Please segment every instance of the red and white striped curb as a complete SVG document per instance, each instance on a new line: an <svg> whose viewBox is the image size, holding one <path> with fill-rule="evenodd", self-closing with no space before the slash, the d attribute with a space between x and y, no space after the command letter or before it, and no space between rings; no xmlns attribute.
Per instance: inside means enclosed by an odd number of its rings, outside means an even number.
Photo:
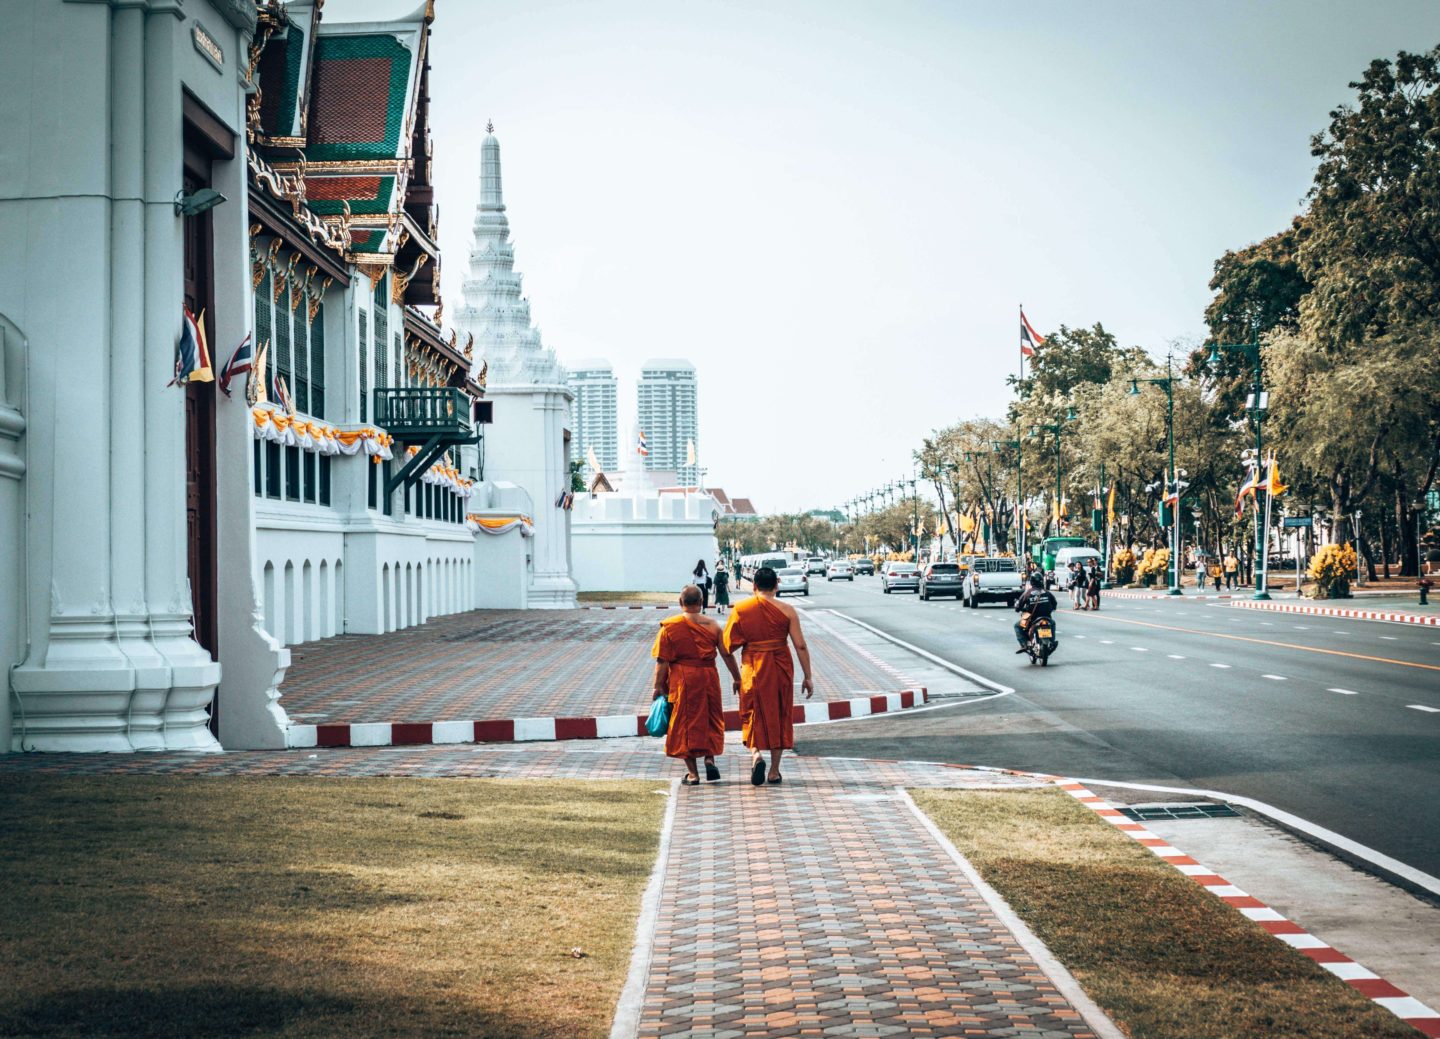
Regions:
<svg viewBox="0 0 1440 1039"><path fill-rule="evenodd" d="M1354 609L1281 602L1245 600L1236 602L1231 605L1245 608L1319 616L1423 625L1440 627L1440 614L1424 615L1386 611Z"/></svg>
<svg viewBox="0 0 1440 1039"><path fill-rule="evenodd" d="M1181 596L1171 596L1166 592L1147 592L1127 590L1107 590L1102 592L1102 598L1109 597L1124 599L1151 600L1178 598L1183 598L1193 600L1221 600L1237 598L1231 593L1210 594L1212 593L1183 592Z"/></svg>
<svg viewBox="0 0 1440 1039"><path fill-rule="evenodd" d="M1212 871L1128 817L1081 784L1070 780L1058 779L1055 784L1097 814L1208 891L1240 912L1275 937L1296 949L1370 999L1431 1039L1440 1039L1440 1013L1377 975Z"/></svg>
<svg viewBox="0 0 1440 1039"><path fill-rule="evenodd" d="M286 748L355 747L575 740L644 736L647 714L560 718L554 717L400 723L389 722L292 725L287 729ZM924 687L838 701L825 701L794 704L792 716L794 724L812 724L845 720L901 711L928 703L928 692ZM726 731L738 731L741 727L739 711L725 711Z"/></svg>

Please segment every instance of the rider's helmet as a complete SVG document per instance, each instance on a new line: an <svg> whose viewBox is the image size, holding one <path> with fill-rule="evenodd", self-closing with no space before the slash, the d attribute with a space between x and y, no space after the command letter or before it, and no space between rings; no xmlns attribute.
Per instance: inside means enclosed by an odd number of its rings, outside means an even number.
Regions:
<svg viewBox="0 0 1440 1039"><path fill-rule="evenodd" d="M1029 582L1032 588L1040 589L1044 587L1044 578L1038 571L1030 573Z"/></svg>

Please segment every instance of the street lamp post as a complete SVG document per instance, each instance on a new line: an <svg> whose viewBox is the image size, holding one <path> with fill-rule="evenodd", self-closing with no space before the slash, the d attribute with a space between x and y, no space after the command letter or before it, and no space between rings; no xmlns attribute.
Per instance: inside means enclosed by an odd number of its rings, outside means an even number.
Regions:
<svg viewBox="0 0 1440 1039"><path fill-rule="evenodd" d="M1164 492L1166 498L1173 493L1175 500L1169 515L1171 523L1171 585L1168 595L1182 595L1180 584L1180 524L1179 515L1182 487L1179 473L1176 468L1173 422L1173 379L1170 360L1167 356L1167 376L1158 378L1131 378L1130 396L1138 396L1140 382L1160 386L1165 392L1167 403L1166 423L1169 452L1169 477Z"/></svg>
<svg viewBox="0 0 1440 1039"><path fill-rule="evenodd" d="M1263 386L1263 369L1261 355L1261 345L1256 338L1249 343L1235 344L1213 343L1207 360L1212 364L1218 364L1221 359L1221 350L1243 353L1252 364L1251 392L1247 404L1247 411L1253 423L1255 435L1255 458L1257 467L1263 465L1263 445L1262 426L1268 402ZM1253 600L1270 600L1266 585L1267 541L1259 510L1257 509L1255 544L1256 573Z"/></svg>
<svg viewBox="0 0 1440 1039"><path fill-rule="evenodd" d="M897 486L902 490L908 483L912 504L912 517L913 561L918 565L919 560L918 499L916 494L917 482L917 477L913 476L908 481L903 477L897 481Z"/></svg>
<svg viewBox="0 0 1440 1039"><path fill-rule="evenodd" d="M1026 548L1023 485L1023 437L1014 440L1000 441L992 441L992 452L997 453L1006 449L1013 449L1016 453L1017 493L1016 506L1016 560L1023 560Z"/></svg>

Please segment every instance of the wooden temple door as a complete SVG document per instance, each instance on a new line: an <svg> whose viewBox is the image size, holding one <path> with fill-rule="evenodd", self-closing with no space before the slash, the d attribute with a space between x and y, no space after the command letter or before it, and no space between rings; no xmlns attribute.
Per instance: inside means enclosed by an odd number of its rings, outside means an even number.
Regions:
<svg viewBox="0 0 1440 1039"><path fill-rule="evenodd" d="M185 409L187 558L196 641L218 660L218 545L216 507L216 383L194 382L185 385ZM210 212L184 218L184 303L203 326L207 341L214 346L213 287L213 243ZM184 192L188 195L210 184L210 158L188 144L185 151ZM210 728L218 733L218 701L211 704ZM218 374L218 364L212 354L211 361Z"/></svg>

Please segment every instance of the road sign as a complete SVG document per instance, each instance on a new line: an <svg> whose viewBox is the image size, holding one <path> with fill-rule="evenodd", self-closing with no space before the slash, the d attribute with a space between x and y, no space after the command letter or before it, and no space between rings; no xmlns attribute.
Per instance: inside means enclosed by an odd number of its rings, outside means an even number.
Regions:
<svg viewBox="0 0 1440 1039"><path fill-rule="evenodd" d="M1285 528L1298 528L1311 527L1313 522L1311 517L1284 517L1282 525Z"/></svg>

